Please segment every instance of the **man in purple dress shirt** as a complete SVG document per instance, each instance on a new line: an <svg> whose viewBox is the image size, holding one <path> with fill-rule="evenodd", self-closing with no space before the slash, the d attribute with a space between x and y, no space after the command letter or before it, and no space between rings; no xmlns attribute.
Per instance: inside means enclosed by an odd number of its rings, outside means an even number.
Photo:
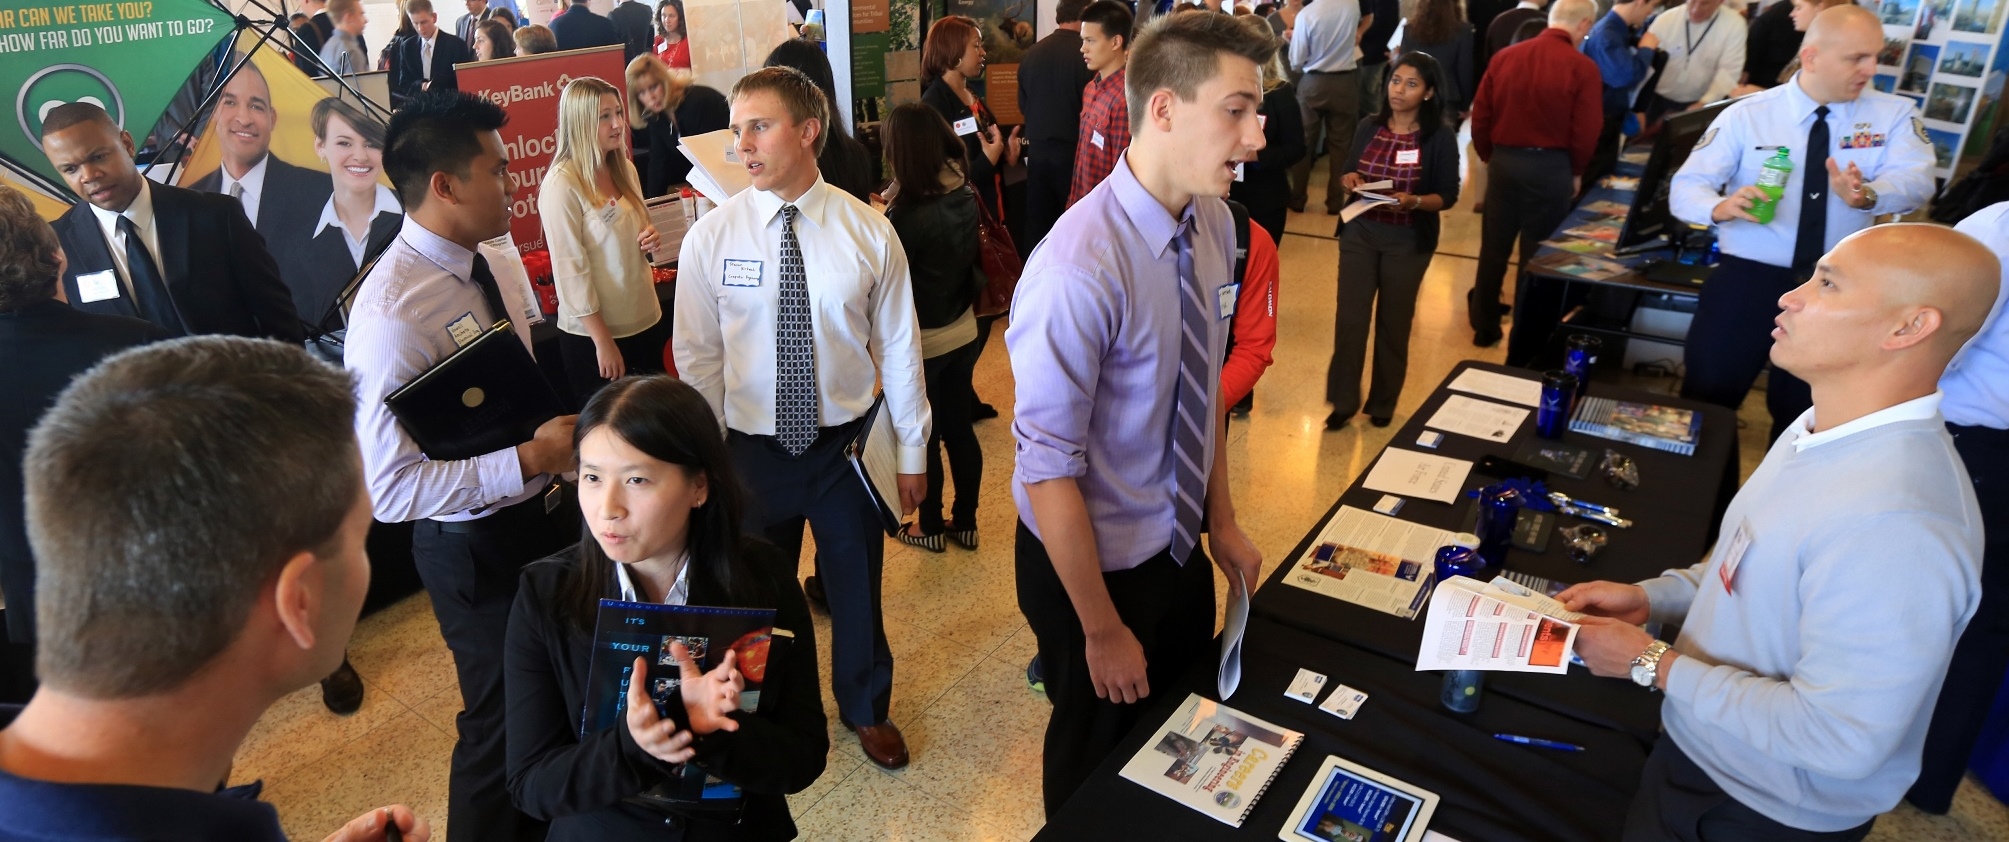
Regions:
<svg viewBox="0 0 2009 842"><path fill-rule="evenodd" d="M1235 305L1232 220L1225 203L1238 161L1251 160L1265 142L1256 112L1263 96L1257 69L1279 45L1252 36L1227 15L1184 15L1162 18L1140 35L1127 73L1133 143L1107 179L1068 210L1031 257L1018 287L1006 339L1017 384L1015 499L1022 518L1016 541L1017 599L1036 637L1053 711L1044 742L1043 790L1051 816L1132 726L1152 685L1167 686L1209 644L1214 618L1214 579L1198 539L1205 521L1213 553L1234 590L1256 582L1262 556L1238 526L1229 493L1217 392L1225 342Z"/></svg>

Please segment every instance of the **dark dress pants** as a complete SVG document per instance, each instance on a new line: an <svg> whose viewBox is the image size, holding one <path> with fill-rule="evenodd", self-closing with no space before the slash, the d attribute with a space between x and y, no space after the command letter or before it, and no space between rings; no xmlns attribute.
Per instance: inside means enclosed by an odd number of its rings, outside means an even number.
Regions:
<svg viewBox="0 0 2009 842"><path fill-rule="evenodd" d="M1680 396L1734 409L1743 402L1760 371L1769 360L1775 318L1780 314L1779 298L1804 281L1795 271L1724 254L1699 292L1697 308L1685 341L1685 374ZM1812 406L1810 390L1804 381L1774 366L1768 378L1766 401L1773 421L1768 441L1775 441L1791 422Z"/></svg>
<svg viewBox="0 0 2009 842"><path fill-rule="evenodd" d="M544 493L477 520L456 523L422 520L413 525L412 554L445 640L453 656L464 708L455 719L458 739L452 753L449 789L449 842L502 842L543 839L545 826L516 811L505 785L506 768L503 642L522 567L579 540L577 503L570 494L560 492L548 514Z"/></svg>
<svg viewBox="0 0 2009 842"><path fill-rule="evenodd" d="M1042 779L1045 813L1050 819L1139 720L1150 699L1127 705L1098 698L1090 677L1081 622L1042 542L1020 521L1015 542L1016 587L1020 608L1035 636L1047 694L1053 708L1043 745ZM1169 547L1133 569L1103 573L1103 580L1119 616L1141 645L1147 665L1147 681L1152 694L1166 694L1196 658L1211 657L1214 613L1213 565L1205 552L1197 547L1183 566L1172 560Z"/></svg>
<svg viewBox="0 0 2009 842"><path fill-rule="evenodd" d="M841 721L848 726L869 726L887 722L894 662L884 633L881 585L885 533L873 502L843 453L861 424L855 421L836 427L824 428L815 442L799 456L789 456L775 438L727 430L727 445L750 495L747 526L778 546L785 559L799 560L805 521L814 535L821 581L831 617L832 688Z"/></svg>
<svg viewBox="0 0 2009 842"><path fill-rule="evenodd" d="M1302 207L1307 201L1310 174L1323 138L1323 149L1328 159L1328 181L1325 201L1328 213L1337 215L1346 202L1341 180L1346 168L1341 162L1351 161L1350 148L1359 118L1359 93L1355 70L1334 73L1306 72L1297 88L1306 141L1307 155L1291 168L1291 206Z"/></svg>
<svg viewBox="0 0 2009 842"><path fill-rule="evenodd" d="M1994 428L1948 425L1973 484L1983 518L1984 536L1980 605L1956 646L1926 739L1920 776L1908 793L1906 799L1923 811L1945 813L1965 770L2009 665L2009 431Z"/></svg>
<svg viewBox="0 0 2009 842"><path fill-rule="evenodd" d="M1370 322L1375 336L1371 383L1364 408L1370 417L1392 418L1405 380L1409 341L1418 291L1433 254L1418 251L1414 227L1387 224L1361 217L1346 225L1342 234L1333 354L1328 369L1326 397L1336 413L1348 418L1362 409L1360 383L1365 366Z"/></svg>
<svg viewBox="0 0 2009 842"><path fill-rule="evenodd" d="M1038 142L1031 147L1027 158L1026 211L1023 242L1018 244L1023 252L1029 255L1050 230L1066 207L1075 161L1075 149L1069 144L1050 142Z"/></svg>
<svg viewBox="0 0 2009 842"><path fill-rule="evenodd" d="M583 408L595 393L610 382L600 376L597 351L590 337L560 332L558 340L569 387L575 400L574 412ZM665 372L665 348L671 339L672 315L666 312L657 323L642 332L614 340L622 356L626 375L660 374Z"/></svg>
<svg viewBox="0 0 2009 842"><path fill-rule="evenodd" d="M942 515L945 486L943 450L953 477L955 499L950 519L961 529L975 529L983 466L982 448L973 428L972 410L974 406L973 373L980 346L973 342L924 361L924 375L933 419L931 440L928 445L926 476L928 484L927 497L918 505L917 520L923 535L939 535L946 529Z"/></svg>
<svg viewBox="0 0 2009 842"><path fill-rule="evenodd" d="M1517 242L1523 264L1534 256L1542 240L1549 238L1568 215L1572 206L1570 161L1567 151L1518 147L1495 147L1488 165L1488 181L1482 225L1482 239L1469 315L1471 327L1480 335L1499 330L1502 315L1497 308L1509 263ZM1531 302L1523 300L1529 285L1517 282L1516 312L1528 312Z"/></svg>
<svg viewBox="0 0 2009 842"><path fill-rule="evenodd" d="M1844 831L1826 832L1807 831L1781 824L1732 799L1679 748L1672 736L1663 734L1645 764L1639 789L1627 817L1623 842L1857 842L1867 836L1875 820Z"/></svg>

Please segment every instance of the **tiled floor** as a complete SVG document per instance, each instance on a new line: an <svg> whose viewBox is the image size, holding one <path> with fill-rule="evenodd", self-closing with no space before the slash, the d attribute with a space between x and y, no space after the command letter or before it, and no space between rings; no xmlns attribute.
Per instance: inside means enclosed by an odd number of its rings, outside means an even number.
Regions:
<svg viewBox="0 0 2009 842"><path fill-rule="evenodd" d="M1009 497L1011 379L999 331L978 367L977 390L1007 415L977 426L987 454L979 552L931 554L888 541L884 588L887 631L897 662L893 717L906 733L914 760L908 769L888 774L864 761L856 740L832 723L832 753L823 778L789 800L805 838L824 840L1024 840L1042 824L1037 769L1047 705L1027 689L1021 674L1034 646L1016 606L1010 550L1015 513ZM452 665L425 597L420 594L362 621L351 657L369 688L363 710L345 719L325 712L313 687L290 696L266 715L238 755L234 780L266 779L266 793L295 839L318 839L347 819L383 803L407 802L441 829L446 822L447 770L458 698ZM1297 215L1281 245L1283 281L1276 363L1259 385L1253 416L1230 427L1229 461L1240 518L1273 567L1382 447L1393 431L1360 424L1325 433L1322 378L1329 353L1337 259L1329 215ZM1399 414L1412 413L1427 390L1463 358L1501 359L1502 350L1472 348L1463 303L1477 249L1478 217L1460 208L1447 216L1443 246L1422 288L1412 343L1409 384ZM1929 817L1903 807L1879 823L1873 840L2009 840L2009 810L1970 782L1963 786L1950 817ZM1763 403L1743 423L1747 474L1762 449ZM819 633L827 641L827 619L819 615Z"/></svg>

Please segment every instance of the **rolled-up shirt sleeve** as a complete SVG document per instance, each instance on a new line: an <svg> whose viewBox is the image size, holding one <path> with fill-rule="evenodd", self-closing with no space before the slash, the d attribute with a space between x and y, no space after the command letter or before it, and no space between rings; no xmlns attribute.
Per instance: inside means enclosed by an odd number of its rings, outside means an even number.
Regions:
<svg viewBox="0 0 2009 842"><path fill-rule="evenodd" d="M896 232L890 232L881 254L884 274L873 286L871 306L873 311L871 343L886 398L886 410L891 412L896 434L898 471L903 474L922 474L926 471L927 447L932 428L931 410L923 381L917 317L913 300L911 279L904 246L900 242Z"/></svg>
<svg viewBox="0 0 2009 842"><path fill-rule="evenodd" d="M1016 291L1005 339L1016 383L1013 430L1016 446L1015 481L1027 486L1058 478L1079 478L1087 472L1087 441L1104 356L1109 352L1117 315L1109 286L1072 267L1049 267L1040 274L1023 277Z"/></svg>

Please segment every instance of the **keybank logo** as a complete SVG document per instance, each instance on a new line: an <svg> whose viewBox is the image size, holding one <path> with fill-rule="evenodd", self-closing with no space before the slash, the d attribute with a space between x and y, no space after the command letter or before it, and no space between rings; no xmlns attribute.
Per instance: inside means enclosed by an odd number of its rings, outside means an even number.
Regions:
<svg viewBox="0 0 2009 842"><path fill-rule="evenodd" d="M29 141L39 149L42 123L49 111L61 105L77 102L88 102L104 108L111 116L115 124L123 127L125 123L122 98L116 87L106 75L90 67L76 64L60 64L45 68L30 77L17 95L16 109L20 127Z"/></svg>

